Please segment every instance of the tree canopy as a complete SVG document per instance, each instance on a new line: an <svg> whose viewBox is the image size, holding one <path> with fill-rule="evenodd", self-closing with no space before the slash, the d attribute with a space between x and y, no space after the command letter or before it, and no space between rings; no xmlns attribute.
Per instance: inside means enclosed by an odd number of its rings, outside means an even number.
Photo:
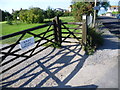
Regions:
<svg viewBox="0 0 120 90"><path fill-rule="evenodd" d="M82 19L82 15L86 14L89 15L91 13L93 13L93 9L92 4L91 4L87 2L77 2L72 5L72 9L73 15L76 21L81 21Z"/></svg>
<svg viewBox="0 0 120 90"><path fill-rule="evenodd" d="M21 10L19 14L20 19L22 22L31 23L38 23L43 22L44 19L43 10L39 8L35 7L33 8L28 9L30 10Z"/></svg>
<svg viewBox="0 0 120 90"><path fill-rule="evenodd" d="M11 19L12 19L12 15L8 12L6 11L4 11L0 9L0 11L2 15L2 20L0 21L5 21L6 20L7 21Z"/></svg>
<svg viewBox="0 0 120 90"><path fill-rule="evenodd" d="M72 0L72 9L73 15L76 21L81 21L82 19L82 15L87 14L85 15L89 15L91 13L93 16L93 10L94 12L93 8L95 4L95 2L75 2L75 0ZM97 6L100 7L104 7L105 9L106 11L107 9L110 5L109 1L104 2L100 0L97 1ZM97 14L96 12L97 15L99 10L96 10Z"/></svg>

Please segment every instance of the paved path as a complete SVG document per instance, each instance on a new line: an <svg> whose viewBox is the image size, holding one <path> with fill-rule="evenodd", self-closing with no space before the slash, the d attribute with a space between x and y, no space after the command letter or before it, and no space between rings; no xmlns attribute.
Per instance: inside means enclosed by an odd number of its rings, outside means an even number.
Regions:
<svg viewBox="0 0 120 90"><path fill-rule="evenodd" d="M85 62L83 67L82 68L69 83L70 85L79 86L79 84L86 85L90 85L92 84L98 86L98 88L117 88L118 86L118 51L119 47L118 46L118 42L119 42L117 37L112 34L107 30L102 30L104 33L103 38L104 36L105 41L103 46L98 49L94 54L94 55L89 56L86 60L86 62Z"/></svg>
<svg viewBox="0 0 120 90"><path fill-rule="evenodd" d="M88 88L117 88L118 86L118 49L119 51L118 42L119 42L117 37L112 34L106 29L105 28L100 30L105 33L103 35L105 41L104 45L99 48L94 54L89 56L85 54L86 53L82 50L80 45L75 43L64 44L63 48L59 49L57 49L50 47L28 60L15 67L2 75L3 80L0 84L1 86L1 83L3 87L21 87L19 88L28 87L38 87L36 88L45 87L69 87ZM10 63L10 65L15 63L22 59L19 59L14 62ZM4 67L5 68L8 66Z"/></svg>
<svg viewBox="0 0 120 90"><path fill-rule="evenodd" d="M119 37L120 37L120 20L119 22L117 18L110 17L104 16L103 17L99 17L99 21L101 21L106 28L110 30L109 31Z"/></svg>

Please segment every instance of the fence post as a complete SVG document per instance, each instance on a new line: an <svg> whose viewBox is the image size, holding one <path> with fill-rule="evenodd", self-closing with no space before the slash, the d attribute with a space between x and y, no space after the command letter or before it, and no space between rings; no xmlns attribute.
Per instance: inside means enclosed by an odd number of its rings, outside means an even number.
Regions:
<svg viewBox="0 0 120 90"><path fill-rule="evenodd" d="M85 47L87 43L87 28L88 30L87 25L87 16L84 16L83 20L82 31L82 43Z"/></svg>
<svg viewBox="0 0 120 90"><path fill-rule="evenodd" d="M55 23L54 26L54 31L55 37L55 41L61 46L62 41L62 37L61 26L61 19L60 21L58 16L56 16L53 21Z"/></svg>
<svg viewBox="0 0 120 90"><path fill-rule="evenodd" d="M53 20L53 24L54 22L53 26L54 34L55 42L58 43L58 39L57 32L57 25L55 20Z"/></svg>

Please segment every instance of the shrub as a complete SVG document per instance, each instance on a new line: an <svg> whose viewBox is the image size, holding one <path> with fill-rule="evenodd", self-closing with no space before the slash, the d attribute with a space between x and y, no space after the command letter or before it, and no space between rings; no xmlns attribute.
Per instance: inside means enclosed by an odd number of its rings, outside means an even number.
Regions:
<svg viewBox="0 0 120 90"><path fill-rule="evenodd" d="M27 22L27 16L28 18L27 14L28 10L21 10L19 14L20 21L25 22Z"/></svg>
<svg viewBox="0 0 120 90"><path fill-rule="evenodd" d="M55 12L51 7L47 7L49 8L46 10L46 17L49 19L53 18L54 16L55 18Z"/></svg>
<svg viewBox="0 0 120 90"><path fill-rule="evenodd" d="M24 10L20 11L19 15L20 19L22 22L31 23L40 23L44 21L44 19L43 10L39 8L30 8L30 10Z"/></svg>
<svg viewBox="0 0 120 90"><path fill-rule="evenodd" d="M70 12L64 12L63 16L72 16L72 13Z"/></svg>
<svg viewBox="0 0 120 90"><path fill-rule="evenodd" d="M20 11L18 10L17 10L12 13L13 17L13 20L17 20L17 18L19 15Z"/></svg>
<svg viewBox="0 0 120 90"><path fill-rule="evenodd" d="M7 21L13 18L11 17L13 16L9 13L10 12L4 11L0 9L0 14L1 16L0 21Z"/></svg>
<svg viewBox="0 0 120 90"><path fill-rule="evenodd" d="M55 16L63 16L64 13L61 11L55 11Z"/></svg>
<svg viewBox="0 0 120 90"><path fill-rule="evenodd" d="M85 49L86 53L89 54L89 55L94 53L96 49L97 48L102 45L103 45L104 40L102 36L102 33L96 31L95 28L90 28L89 26L88 31L87 40L87 44L84 49Z"/></svg>
<svg viewBox="0 0 120 90"><path fill-rule="evenodd" d="M8 20L6 23L6 24L13 25L12 20Z"/></svg>

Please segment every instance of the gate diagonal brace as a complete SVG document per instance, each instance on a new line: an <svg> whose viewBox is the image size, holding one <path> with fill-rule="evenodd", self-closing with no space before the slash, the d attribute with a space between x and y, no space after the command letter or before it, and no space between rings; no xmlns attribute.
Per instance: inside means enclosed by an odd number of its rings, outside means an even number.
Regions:
<svg viewBox="0 0 120 90"><path fill-rule="evenodd" d="M65 28L69 31L70 34L68 35L73 35L74 39L75 38L79 41L81 40L77 39L78 38L74 35L74 33L69 30L64 24L62 24L64 27Z"/></svg>

